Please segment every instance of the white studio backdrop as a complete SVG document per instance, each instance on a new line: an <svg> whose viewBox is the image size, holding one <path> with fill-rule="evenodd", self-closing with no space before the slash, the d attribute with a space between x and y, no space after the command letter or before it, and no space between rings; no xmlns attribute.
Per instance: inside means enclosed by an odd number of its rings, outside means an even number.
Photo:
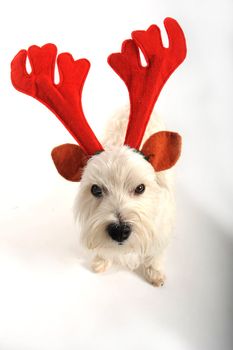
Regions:
<svg viewBox="0 0 233 350"><path fill-rule="evenodd" d="M233 345L233 308L232 304L233 282L232 270L233 256L233 194L232 129L233 46L232 1L189 0L97 1L9 1L0 4L0 89L1 111L0 146L0 350L127 349L231 350ZM170 78L163 90L156 105L157 112L162 115L169 129L179 132L183 137L183 153L177 167L177 185L178 219L175 239L168 252L167 271L168 282L163 289L154 289L135 274L121 269L98 276L91 272L78 245L72 217L72 205L78 186L59 177L50 158L50 152L55 145L74 141L57 119L39 102L16 91L10 83L10 62L18 51L33 44L40 45L50 42L56 44L59 52L70 52L75 59L86 57L92 64L83 90L83 103L85 114L92 128L100 139L106 121L117 109L128 102L127 91L123 83L107 64L107 58L110 53L119 51L122 41L128 38L133 30L146 29L153 23L161 27L165 44L167 40L162 20L169 16L175 18L184 30L187 40L188 54L185 61Z"/></svg>

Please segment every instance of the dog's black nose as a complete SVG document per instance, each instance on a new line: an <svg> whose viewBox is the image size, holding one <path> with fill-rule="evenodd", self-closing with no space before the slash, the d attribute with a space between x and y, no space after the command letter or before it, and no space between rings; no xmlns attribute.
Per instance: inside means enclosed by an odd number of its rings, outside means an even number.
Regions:
<svg viewBox="0 0 233 350"><path fill-rule="evenodd" d="M110 237L114 240L120 243L127 239L129 236L131 232L131 226L127 223L123 223L119 222L121 223L110 223L107 227L107 231Z"/></svg>

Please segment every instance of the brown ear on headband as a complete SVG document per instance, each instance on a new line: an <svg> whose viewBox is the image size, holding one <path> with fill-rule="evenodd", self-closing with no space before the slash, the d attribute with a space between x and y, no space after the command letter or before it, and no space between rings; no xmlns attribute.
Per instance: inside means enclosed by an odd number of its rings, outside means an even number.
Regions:
<svg viewBox="0 0 233 350"><path fill-rule="evenodd" d="M141 151L147 158L153 167L157 172L169 169L176 163L179 158L181 151L181 142L182 144L181 136L175 132L161 131L150 136L148 140L144 144Z"/></svg>
<svg viewBox="0 0 233 350"><path fill-rule="evenodd" d="M80 181L82 174L82 170L85 166L89 157L84 152L78 145L72 144L64 144L54 148L51 153L53 161L60 175L66 179L70 181L76 182Z"/></svg>

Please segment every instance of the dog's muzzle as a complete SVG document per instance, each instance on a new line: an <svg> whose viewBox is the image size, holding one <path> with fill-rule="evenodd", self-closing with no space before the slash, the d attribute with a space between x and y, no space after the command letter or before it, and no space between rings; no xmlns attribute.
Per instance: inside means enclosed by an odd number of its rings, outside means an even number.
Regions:
<svg viewBox="0 0 233 350"><path fill-rule="evenodd" d="M114 222L115 223L111 223L106 227L107 232L112 239L120 243L121 243L126 240L130 236L131 232L131 227L128 223L124 223L122 222L118 223Z"/></svg>

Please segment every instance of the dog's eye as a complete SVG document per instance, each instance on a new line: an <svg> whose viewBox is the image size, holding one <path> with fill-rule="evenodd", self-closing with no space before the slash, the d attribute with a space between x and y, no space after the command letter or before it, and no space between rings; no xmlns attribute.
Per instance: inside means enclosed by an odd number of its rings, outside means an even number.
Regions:
<svg viewBox="0 0 233 350"><path fill-rule="evenodd" d="M102 197L102 190L98 185L94 184L93 186L92 184L91 191L91 192L93 195L94 196L98 198Z"/></svg>
<svg viewBox="0 0 233 350"><path fill-rule="evenodd" d="M134 192L136 193L134 194L142 194L145 190L145 185L143 184L139 184L141 185L137 186Z"/></svg>

